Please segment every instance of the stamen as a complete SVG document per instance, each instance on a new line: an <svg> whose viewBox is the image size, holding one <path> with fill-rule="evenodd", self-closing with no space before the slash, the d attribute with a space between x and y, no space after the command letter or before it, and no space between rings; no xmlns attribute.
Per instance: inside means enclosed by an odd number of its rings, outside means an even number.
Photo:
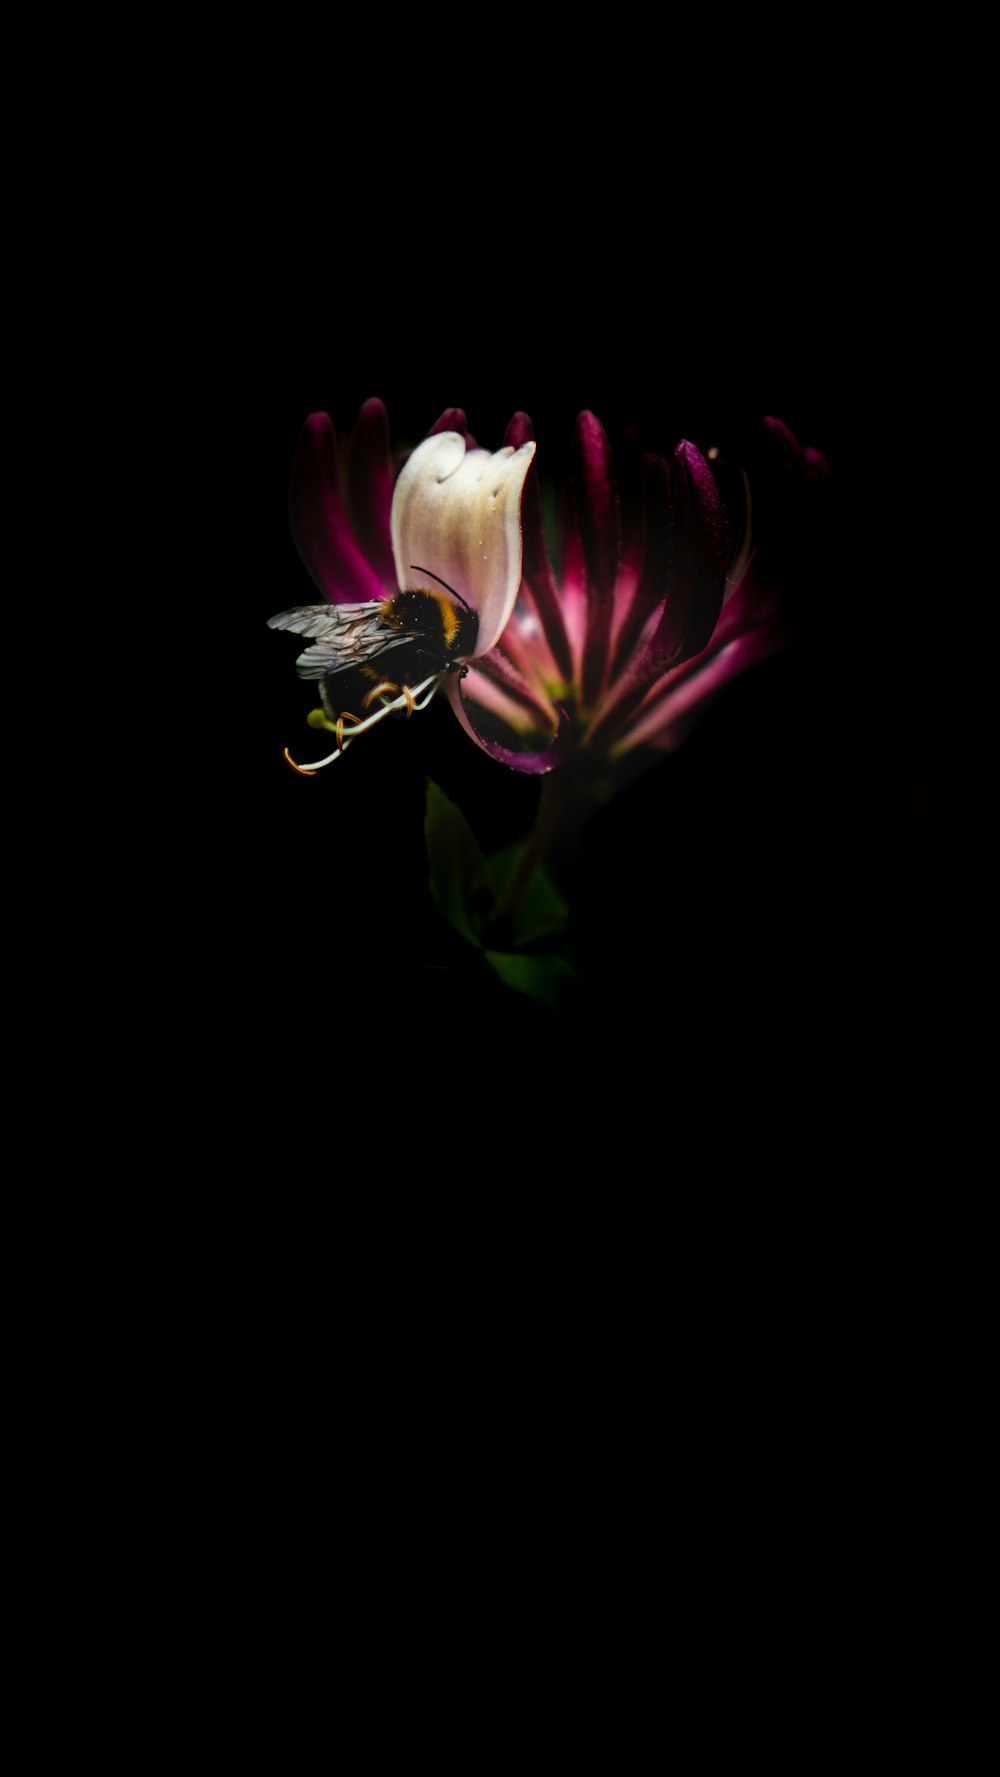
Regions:
<svg viewBox="0 0 1000 1777"><path fill-rule="evenodd" d="M315 769L301 767L293 760L287 747L287 745L283 750L284 757L293 770L305 777L310 777L316 775Z"/></svg>
<svg viewBox="0 0 1000 1777"><path fill-rule="evenodd" d="M397 683L387 680L383 680L367 693L363 701L363 708L368 708L372 702L388 693L399 694L402 689Z"/></svg>
<svg viewBox="0 0 1000 1777"><path fill-rule="evenodd" d="M343 751L346 744L344 738L344 721L349 720L356 725L361 721L350 712L342 711L337 717L335 728L339 751Z"/></svg>
<svg viewBox="0 0 1000 1777"><path fill-rule="evenodd" d="M314 775L318 770L335 761L354 739L394 712L406 709L408 715L427 707L438 688L442 675L435 673L415 687L404 686L399 696L365 719L359 720L348 712L344 712L337 718L336 729L338 746L330 755L305 767L300 766L292 759L287 747L283 750L285 758L295 771L304 776ZM345 719L356 723L346 734L343 726ZM423 696L423 702L416 701Z"/></svg>
<svg viewBox="0 0 1000 1777"><path fill-rule="evenodd" d="M434 681L430 690L422 702L418 702L414 701L413 708L414 712L419 712L426 708L432 700L442 681L442 676L438 675Z"/></svg>

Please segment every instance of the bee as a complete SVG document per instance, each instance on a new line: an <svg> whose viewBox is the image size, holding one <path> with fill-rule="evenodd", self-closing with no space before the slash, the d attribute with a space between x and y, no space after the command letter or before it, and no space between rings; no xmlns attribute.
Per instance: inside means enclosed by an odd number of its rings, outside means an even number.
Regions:
<svg viewBox="0 0 1000 1777"><path fill-rule="evenodd" d="M427 706L444 675L467 672L466 659L473 653L478 635L479 617L462 595L430 570L411 564L414 570L436 581L445 591L420 588L399 591L381 600L352 604L330 604L296 607L268 619L268 626L313 639L295 662L299 678L318 682L327 725L337 733L338 745L336 753L308 768L298 766L285 748L285 757L293 768L307 776L341 754L349 740L389 714L405 709L408 715ZM365 710L378 703L377 713L362 719L345 709L345 701L358 695Z"/></svg>

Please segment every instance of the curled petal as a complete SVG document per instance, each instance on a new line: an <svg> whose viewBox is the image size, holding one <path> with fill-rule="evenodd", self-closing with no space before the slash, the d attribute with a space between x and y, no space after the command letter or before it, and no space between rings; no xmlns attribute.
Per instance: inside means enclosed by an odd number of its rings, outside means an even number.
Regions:
<svg viewBox="0 0 1000 1777"><path fill-rule="evenodd" d="M766 416L763 423L764 435L777 458L789 464L800 462L803 454L801 445L793 432L781 419L774 416Z"/></svg>
<svg viewBox="0 0 1000 1777"><path fill-rule="evenodd" d="M677 447L671 460L666 502L670 551L666 603L653 645L665 664L674 665L704 649L710 640L723 605L726 588L728 549L723 511L718 489L705 459L695 446L683 440Z"/></svg>
<svg viewBox="0 0 1000 1777"><path fill-rule="evenodd" d="M399 586L439 589L433 575L451 585L479 615L476 656L494 647L514 608L521 576L522 553L520 507L523 482L536 447L530 440L516 450L508 446L493 454L483 450L467 450L464 438L455 431L445 431L428 437L413 451L400 472L393 495L391 518L392 543ZM414 573L414 564L428 572Z"/></svg>
<svg viewBox="0 0 1000 1777"><path fill-rule="evenodd" d="M517 411L508 424L504 438L504 444L516 448L528 441L534 440L535 435L533 424L529 415L521 411Z"/></svg>
<svg viewBox="0 0 1000 1777"><path fill-rule="evenodd" d="M616 682L629 676L629 669L639 636L655 610L663 610L668 593L671 556L670 495L670 467L662 456L648 454L641 463L641 490L629 540L636 561L631 578L634 589L630 601L624 601L615 642L614 664Z"/></svg>
<svg viewBox="0 0 1000 1777"><path fill-rule="evenodd" d="M390 593L396 589L390 534L390 514L394 470L391 458L388 417L383 402L375 398L365 401L349 440L346 469L346 499L351 528L355 539L378 575L385 590Z"/></svg>
<svg viewBox="0 0 1000 1777"><path fill-rule="evenodd" d="M299 437L292 463L289 498L291 529L302 560L322 593L333 602L362 602L384 598L386 587L355 540L339 490L336 437L330 416L323 412L310 415Z"/></svg>
<svg viewBox="0 0 1000 1777"><path fill-rule="evenodd" d="M720 496L704 458L693 446L682 441L669 461L655 454L647 457L644 464L645 557L629 616L618 639L616 672L592 725L591 735L623 728L664 673L707 645L712 633L707 620L714 622L722 606L726 583Z"/></svg>
<svg viewBox="0 0 1000 1777"><path fill-rule="evenodd" d="M521 507L522 529L522 582L527 584L537 617L542 626L557 675L568 682L574 674L569 638L563 620L559 595L553 575L546 542L537 463L533 462L525 478ZM531 417L518 411L508 425L503 443L516 449L535 438Z"/></svg>
<svg viewBox="0 0 1000 1777"><path fill-rule="evenodd" d="M528 734L539 735L557 731L560 723L559 707L535 678L527 676L507 654L505 645L511 631L509 626L498 648L472 662L462 680L463 699L467 707L471 704L490 712L516 735Z"/></svg>
<svg viewBox="0 0 1000 1777"><path fill-rule="evenodd" d="M523 574L516 604L495 652L505 656L540 696L546 699L553 688L561 685L567 687L572 682L571 667L551 647L540 604Z"/></svg>
<svg viewBox="0 0 1000 1777"><path fill-rule="evenodd" d="M578 418L575 437L575 473L579 489L578 516L588 583L597 596L597 601L603 610L613 590L618 565L619 547L618 497L610 446L603 427L592 413L583 411Z"/></svg>
<svg viewBox="0 0 1000 1777"><path fill-rule="evenodd" d="M780 583L771 583L756 575L752 564L750 570L742 579L726 602L711 640L711 651L718 650L740 635L767 625L780 623L783 629L792 627L792 614L787 606Z"/></svg>
<svg viewBox="0 0 1000 1777"><path fill-rule="evenodd" d="M822 452L812 447L805 447L803 457L806 476L813 480L827 480L831 478L831 471L826 459Z"/></svg>
<svg viewBox="0 0 1000 1777"><path fill-rule="evenodd" d="M459 408L454 407L445 410L430 428L428 435L435 435L445 431L455 431L463 437L468 448L474 448L476 442L473 436L469 431L465 412Z"/></svg>
<svg viewBox="0 0 1000 1777"><path fill-rule="evenodd" d="M581 563L586 593L585 643L582 666L584 702L590 704L600 691L609 670L610 640L620 548L618 494L609 442L601 423L587 410L578 416L574 440L572 486L574 497L570 521L578 537L570 551Z"/></svg>
<svg viewBox="0 0 1000 1777"><path fill-rule="evenodd" d="M755 664L771 656L790 641L794 631L785 609L778 600L771 608L758 610L756 623L743 628L729 617L728 605L708 649L658 680L610 748L611 756L618 759L641 745L668 752L680 744L709 702L724 685Z"/></svg>
<svg viewBox="0 0 1000 1777"><path fill-rule="evenodd" d="M463 729L478 746L496 760L514 770L532 775L545 774L561 763L572 746L572 727L564 711L557 707L560 726L551 740L542 747L529 751L519 751L487 736L474 724L463 697L461 677L454 675L447 681L446 690L455 713Z"/></svg>

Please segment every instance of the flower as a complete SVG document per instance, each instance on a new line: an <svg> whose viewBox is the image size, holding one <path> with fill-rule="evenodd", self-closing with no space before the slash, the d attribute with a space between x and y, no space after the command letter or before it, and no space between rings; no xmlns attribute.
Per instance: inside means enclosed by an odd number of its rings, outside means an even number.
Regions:
<svg viewBox="0 0 1000 1777"><path fill-rule="evenodd" d="M602 796L661 753L676 747L714 694L727 682L789 641L794 625L779 546L758 548L751 535L752 480L726 463L712 464L694 444L682 439L670 457L639 453L631 441L618 475L605 431L592 412L581 412L575 425L568 482L562 491L553 564L546 538L537 465L524 478L522 580L515 607L494 653L473 663L455 707L468 733L484 749L518 769L536 770L541 742L556 735L547 756L553 765L568 764ZM765 507L782 478L817 479L829 474L821 454L803 449L781 421L767 420L757 456ZM506 430L505 445L521 449L535 437L529 417L519 412Z"/></svg>
<svg viewBox="0 0 1000 1777"><path fill-rule="evenodd" d="M390 454L387 414L380 400L367 401L342 455L328 414L313 413L302 430L291 469L290 514L296 545L325 602L297 607L270 619L270 626L311 638L312 644L297 658L300 677L319 681L324 708L310 714L310 726L330 729L338 737L335 752L305 768L288 762L308 775L337 758L362 733L391 714L423 709L445 681L455 709L461 710L461 683L473 661L490 656L512 612L521 578L520 497L536 444L526 438L492 453L473 446L461 410L449 409L396 471ZM544 746L537 763L521 760L521 769L546 769ZM356 699L370 714L359 715L345 705Z"/></svg>

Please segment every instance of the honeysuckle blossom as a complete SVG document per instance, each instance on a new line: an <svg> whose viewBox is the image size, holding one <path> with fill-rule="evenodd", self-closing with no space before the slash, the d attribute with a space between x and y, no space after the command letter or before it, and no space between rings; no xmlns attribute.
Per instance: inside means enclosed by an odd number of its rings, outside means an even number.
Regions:
<svg viewBox="0 0 1000 1777"><path fill-rule="evenodd" d="M787 642L792 629L781 575L759 559L749 520L754 488L745 474L730 471L729 510L723 497L721 463L716 471L695 444L681 440L669 457L632 452L618 475L606 434L595 415L584 411L576 422L568 481L562 492L553 559L546 539L537 465L526 476L522 498L522 580L517 601L495 653L473 663L455 710L475 742L517 769L519 745L533 762L546 738L559 735L558 758L603 794L662 752L675 748L707 701L728 681ZM781 421L765 424L766 482L774 469L816 477L828 473L820 453L804 451ZM518 413L509 425L504 443L519 450L534 437L530 419Z"/></svg>
<svg viewBox="0 0 1000 1777"><path fill-rule="evenodd" d="M554 1006L575 977L570 959L578 835L594 804L679 741L721 686L787 642L794 627L794 581L812 539L802 529L803 489L829 474L820 453L803 450L781 421L767 420L747 462L728 463L684 440L668 455L644 454L627 438L614 461L608 437L592 412L578 415L555 523L542 522L550 511L543 440L537 451L530 419L518 412L496 453L477 448L460 409L448 409L408 457L392 455L386 409L370 399L346 439L339 440L327 414L312 414L301 433L291 468L290 516L296 546L323 599L269 620L309 641L297 662L300 677L317 682L323 706L307 719L337 736L332 754L294 769L309 773L340 757L360 735L391 715L411 715L443 688L461 725L479 748L515 770L542 776L536 819L523 844L483 857L462 813L431 785L425 827L431 892L454 931L510 986Z"/></svg>
<svg viewBox="0 0 1000 1777"><path fill-rule="evenodd" d="M725 683L785 644L792 630L785 574L800 503L784 496L829 474L821 454L803 448L780 420L766 420L750 471L711 460L683 439L668 457L628 448L615 464L604 428L590 411L578 415L551 548L543 520L543 469L528 416L516 413L497 453L476 448L461 409L447 409L412 454L393 458L385 407L376 399L366 402L344 447L325 413L312 414L303 428L291 467L290 510L293 537L325 603L283 613L270 623L313 639L298 661L300 676L318 680L324 706L308 719L338 736L334 753L299 770L327 764L385 716L422 709L442 685L461 724L476 744L514 770L545 775L558 766L603 794L678 742ZM451 637L414 639L398 597L402 588L436 595Z"/></svg>
<svg viewBox="0 0 1000 1777"><path fill-rule="evenodd" d="M424 708L443 682L468 731L477 732L463 709L461 686L474 660L489 659L513 610L521 580L520 501L524 480L536 448L527 436L492 453L472 446L461 411L449 409L397 470L390 453L387 415L381 401L369 400L341 453L329 415L312 414L302 431L293 462L290 497L291 526L299 552L324 598L323 604L297 607L270 619L270 625L311 639L296 663L301 677L319 682L324 708L311 714L310 726L328 728L337 735L337 748L324 759L294 766L307 774L336 759L360 735L388 716ZM547 736L538 749L517 755L521 770L547 770L556 754ZM503 759L504 745L494 742L489 749Z"/></svg>

